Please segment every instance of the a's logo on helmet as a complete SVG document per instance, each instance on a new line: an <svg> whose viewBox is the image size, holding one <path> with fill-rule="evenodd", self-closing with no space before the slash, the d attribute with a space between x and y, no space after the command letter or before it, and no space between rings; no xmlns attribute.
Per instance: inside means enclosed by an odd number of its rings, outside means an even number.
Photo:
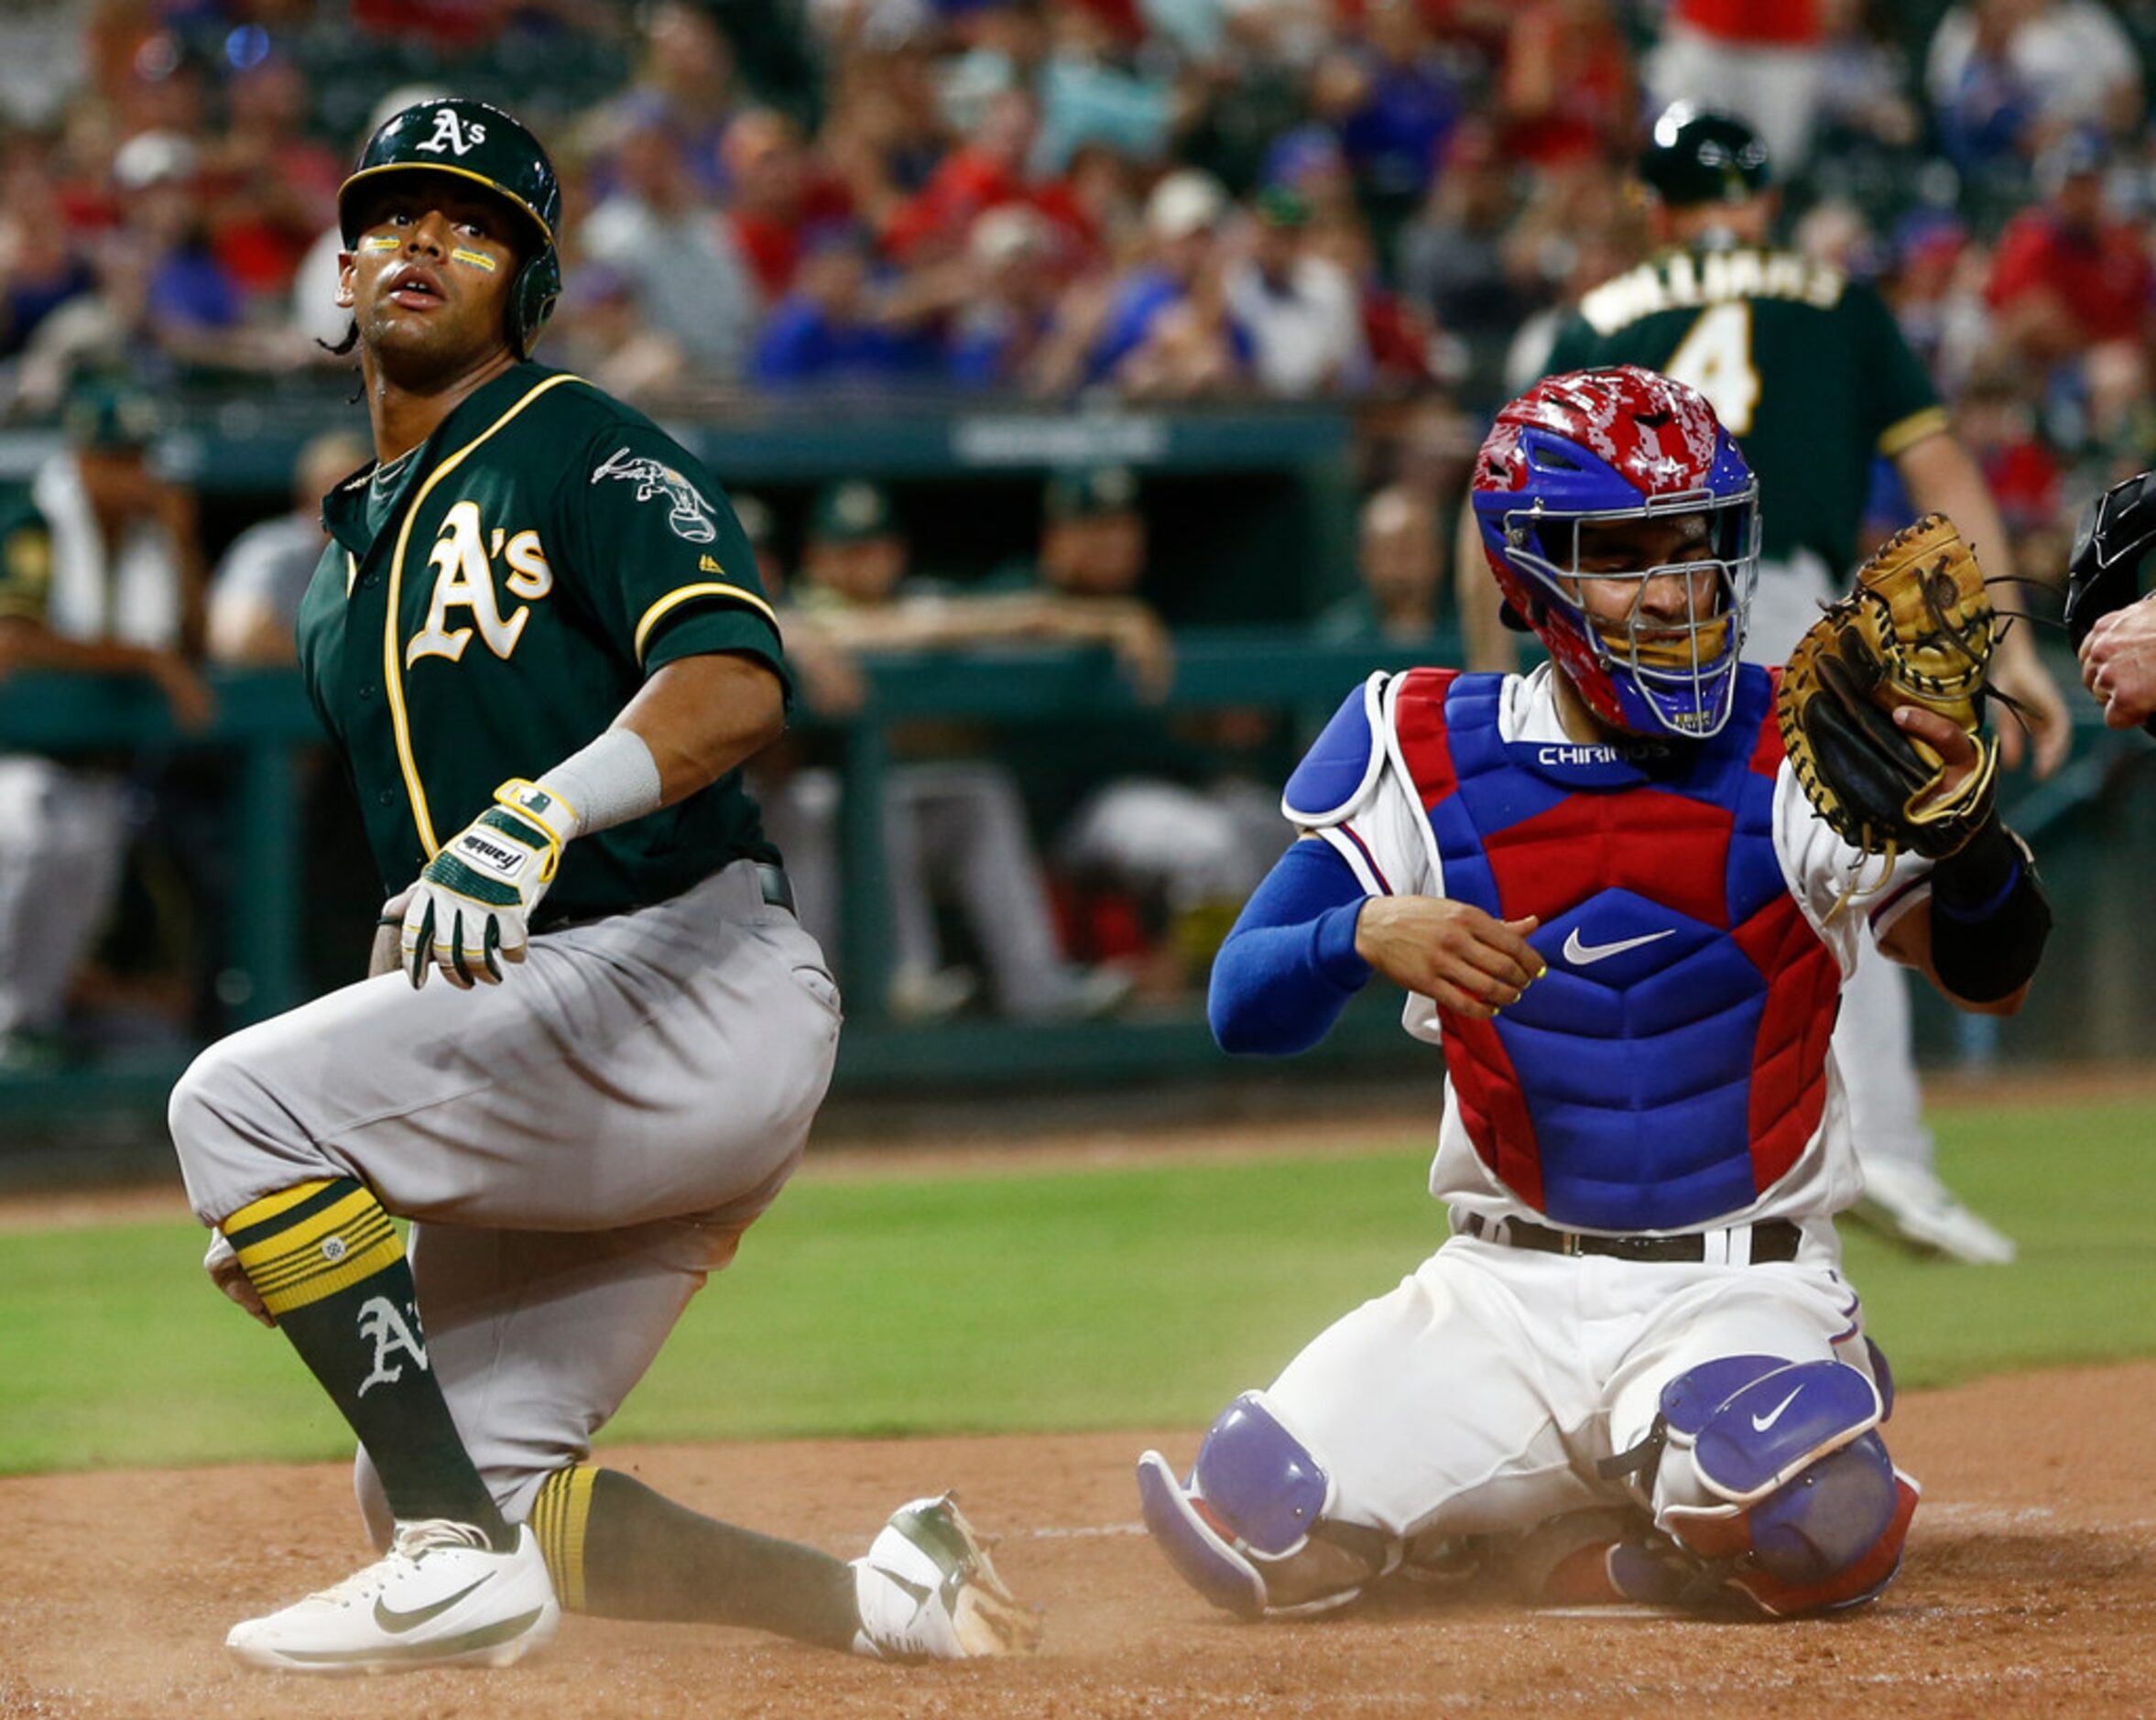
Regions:
<svg viewBox="0 0 2156 1720"><path fill-rule="evenodd" d="M444 107L436 112L434 132L430 138L414 146L418 150L435 153L452 152L460 158L485 140L485 125L481 122L463 120L453 109Z"/></svg>

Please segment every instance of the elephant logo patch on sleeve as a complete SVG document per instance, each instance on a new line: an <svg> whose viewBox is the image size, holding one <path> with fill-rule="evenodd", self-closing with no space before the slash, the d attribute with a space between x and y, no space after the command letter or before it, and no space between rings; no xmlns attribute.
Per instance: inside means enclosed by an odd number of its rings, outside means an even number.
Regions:
<svg viewBox="0 0 2156 1720"><path fill-rule="evenodd" d="M685 541L701 544L713 541L717 534L716 520L708 503L683 474L650 457L632 457L626 445L616 450L593 474L592 484L611 478L637 484L636 499L642 503L659 496L670 504L670 528Z"/></svg>

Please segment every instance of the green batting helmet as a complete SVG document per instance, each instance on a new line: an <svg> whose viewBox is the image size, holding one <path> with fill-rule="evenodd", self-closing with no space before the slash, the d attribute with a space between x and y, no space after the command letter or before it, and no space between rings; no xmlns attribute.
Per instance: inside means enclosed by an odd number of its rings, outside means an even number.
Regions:
<svg viewBox="0 0 2156 1720"><path fill-rule="evenodd" d="M1672 103L1657 118L1639 167L1639 179L1666 206L1744 202L1768 189L1769 156L1758 133L1742 119L1681 101Z"/></svg>
<svg viewBox="0 0 2156 1720"><path fill-rule="evenodd" d="M508 305L509 336L519 358L529 356L562 288L557 239L561 201L559 179L543 146L519 121L497 107L471 99L445 98L419 102L392 115L370 136L351 176L344 180L338 193L339 229L348 249L356 240L361 186L389 173L426 170L472 180L504 200L527 224L538 241L511 285Z"/></svg>

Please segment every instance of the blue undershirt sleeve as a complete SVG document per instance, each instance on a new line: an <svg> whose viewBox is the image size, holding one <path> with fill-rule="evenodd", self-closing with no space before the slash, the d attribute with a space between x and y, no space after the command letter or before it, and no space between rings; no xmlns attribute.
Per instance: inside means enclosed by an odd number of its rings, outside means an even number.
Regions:
<svg viewBox="0 0 2156 1720"><path fill-rule="evenodd" d="M1209 989L1208 1016L1217 1042L1228 1052L1283 1055L1304 1051L1324 1038L1347 1001L1367 983L1373 970L1354 950L1357 922L1367 896L1345 861L1323 841L1293 842L1250 898L1214 961Z"/></svg>

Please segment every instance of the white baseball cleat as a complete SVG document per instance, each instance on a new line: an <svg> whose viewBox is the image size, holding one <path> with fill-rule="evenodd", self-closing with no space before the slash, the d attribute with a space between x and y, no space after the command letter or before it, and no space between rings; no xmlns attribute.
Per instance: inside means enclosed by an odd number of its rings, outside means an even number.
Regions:
<svg viewBox="0 0 2156 1720"><path fill-rule="evenodd" d="M1970 1264L2007 1265L2018 1256L2015 1242L1962 1203L1928 1167L1893 1160L1882 1160L1863 1165L1866 1186L1863 1198L1852 1214L1897 1240Z"/></svg>
<svg viewBox="0 0 2156 1720"><path fill-rule="evenodd" d="M853 1562L860 1626L854 1651L881 1660L907 1662L1030 1654L1040 1643L1041 1621L1013 1596L953 1498L950 1494L911 1501L896 1511L865 1556Z"/></svg>
<svg viewBox="0 0 2156 1720"><path fill-rule="evenodd" d="M478 1529L443 1519L399 1523L390 1553L341 1583L276 1613L238 1624L228 1635L226 1646L243 1662L260 1669L335 1675L394 1671L447 1665L507 1666L550 1640L561 1615L541 1551L528 1527L519 1527L514 1551L496 1554Z"/></svg>

